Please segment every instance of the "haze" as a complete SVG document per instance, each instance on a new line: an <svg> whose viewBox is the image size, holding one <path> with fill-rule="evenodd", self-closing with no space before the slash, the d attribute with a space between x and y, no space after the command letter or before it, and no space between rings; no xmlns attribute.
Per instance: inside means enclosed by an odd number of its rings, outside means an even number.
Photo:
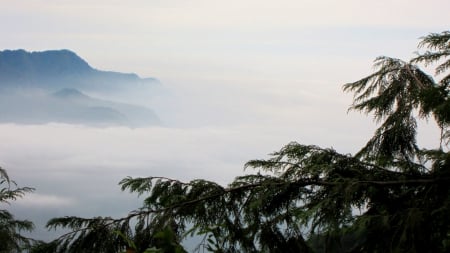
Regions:
<svg viewBox="0 0 450 253"><path fill-rule="evenodd" d="M243 172L243 164L250 159L262 158L291 141L334 148L341 152L355 152L369 139L375 126L370 117L347 111L352 99L351 94L342 93L342 84L357 80L370 73L375 56L386 55L407 60L414 54L419 37L448 29L450 2L446 0L418 1L252 1L176 1L85 1L50 1L46 0L2 1L0 11L1 50L22 48L29 51L39 51L51 49L71 49L97 69L134 73L142 77L154 77L161 81L164 92L147 98L127 96L122 101L151 107L161 119L163 126L143 127L96 127L53 123L33 125L0 124L0 164L20 186L36 187L36 192L8 207L20 218L32 219L37 225L35 238L48 239L52 237L42 226L51 217L68 215L89 216L121 216L140 205L137 196L120 192L117 183L126 176L163 176L181 179L206 178L225 184ZM423 145L438 146L438 137L433 126L424 126L428 130L420 139Z"/></svg>

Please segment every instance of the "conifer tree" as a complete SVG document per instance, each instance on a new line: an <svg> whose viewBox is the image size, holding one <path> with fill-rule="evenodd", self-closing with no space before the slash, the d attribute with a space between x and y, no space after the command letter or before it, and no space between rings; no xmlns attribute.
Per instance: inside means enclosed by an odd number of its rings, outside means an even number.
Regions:
<svg viewBox="0 0 450 253"><path fill-rule="evenodd" d="M349 109L373 115L379 126L367 143L356 155L342 154L333 149L301 144L294 142L288 144L268 159L250 161L244 166L254 169L255 173L238 177L226 187L204 179L187 182L162 177L126 178L120 182L122 189L145 196L142 208L121 219L64 217L49 220L48 228L68 228L74 230L55 240L52 245L55 252L121 252L130 244L114 231L118 231L133 242L136 252L182 252L180 241L190 234L203 235L203 241L199 244L198 251L206 250L212 252L450 252L450 154L447 146L450 140L450 102L449 97L450 73L450 31L431 34L422 38L419 47L428 50L409 61L380 56L375 61L376 72L355 82L343 85L345 91L354 93L354 102ZM417 145L417 122L420 118L436 122L442 133L436 138L436 149L424 149ZM421 65L436 67L432 76L422 70Z"/></svg>
<svg viewBox="0 0 450 253"><path fill-rule="evenodd" d="M0 253L9 253L22 252L25 248L29 248L34 241L33 240L22 235L21 232L26 231L31 231L34 227L32 222L25 220L18 220L7 210L0 206ZM18 188L15 182L10 179L5 169L0 168L0 205L8 204L13 201L24 196L25 194L34 190L33 188L25 187Z"/></svg>

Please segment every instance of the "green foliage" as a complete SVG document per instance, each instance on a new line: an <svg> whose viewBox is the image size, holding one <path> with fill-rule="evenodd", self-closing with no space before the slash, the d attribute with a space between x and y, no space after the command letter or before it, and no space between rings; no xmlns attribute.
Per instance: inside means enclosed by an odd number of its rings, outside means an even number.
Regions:
<svg viewBox="0 0 450 253"><path fill-rule="evenodd" d="M33 230L34 226L32 222L25 220L16 220L12 214L8 210L0 209L0 253L9 253L20 252L24 249L29 247L33 242L33 240L22 235L21 234L22 231L29 231ZM0 204L10 204L10 202L22 197L28 192L32 192L34 188L24 187L18 188L15 182L10 179L5 169L0 168Z"/></svg>
<svg viewBox="0 0 450 253"><path fill-rule="evenodd" d="M132 240L136 252L184 252L179 243L190 235L202 235L203 239L196 250L214 252L450 252L450 154L446 145L449 141L450 106L449 97L449 73L450 32L425 36L419 45L429 50L408 62L387 57L378 57L375 62L376 72L358 81L344 85L344 90L355 93L354 102L350 109L372 114L380 125L366 145L355 155L338 153L337 150L292 142L271 155L269 159L249 161L245 166L257 172L238 177L226 187L204 179L187 182L161 177L125 178L120 183L122 189L144 196L143 207L120 219L102 218L85 219L74 217L55 218L48 223L49 228L70 228L71 232L55 240L56 252L121 252L130 242L125 237ZM433 118L441 129L437 148L430 150L420 148L416 142L417 130L417 119L429 119ZM436 75L444 76L439 81L427 74L417 64L437 65ZM120 231L122 237L112 231Z"/></svg>
<svg viewBox="0 0 450 253"><path fill-rule="evenodd" d="M434 51L427 51L408 62L387 57L380 57L375 60L375 67L379 69L374 73L358 81L344 85L344 90L354 92L355 96L351 109L368 113L373 113L377 121L384 121L382 125L378 128L373 137L361 151L358 155L373 161L390 163L398 160L414 160L420 153L416 143L416 118L414 113L418 110L419 118L428 118L431 114L441 128L443 133L447 132L450 119L450 102L448 98L449 94L450 74L445 75L439 83L412 63L424 63L428 65L445 61L436 68L436 74L444 74L450 66L450 33L447 31L440 34L432 34L422 38L420 45ZM441 139L445 138L444 133Z"/></svg>

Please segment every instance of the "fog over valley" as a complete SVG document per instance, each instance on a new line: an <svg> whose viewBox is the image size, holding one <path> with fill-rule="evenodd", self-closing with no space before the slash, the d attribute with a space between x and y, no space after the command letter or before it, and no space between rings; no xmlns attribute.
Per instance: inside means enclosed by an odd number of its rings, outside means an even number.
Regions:
<svg viewBox="0 0 450 253"><path fill-rule="evenodd" d="M449 29L448 1L377 2L343 1L235 1L108 1L48 2L43 0L3 2L0 12L0 29L3 35L0 44L0 165L19 186L28 186L37 189L23 198L1 207L10 210L19 219L29 219L37 225L32 238L47 240L64 231L48 231L44 226L50 218L64 216L105 216L120 217L141 206L141 197L120 190L119 181L126 177L161 176L185 181L201 178L215 181L225 186L238 176L255 171L244 170L244 165L248 160L263 158L292 141L334 149L341 153L355 153L369 140L377 126L372 117L348 110L353 100L352 94L344 93L341 85L361 79L373 71L373 60L382 54L408 61L414 54L420 36ZM435 148L440 133L437 127L425 120L419 123L418 145Z"/></svg>
<svg viewBox="0 0 450 253"><path fill-rule="evenodd" d="M132 82L128 94L125 87L130 84L125 81L120 88L127 96L120 97L121 92L108 91L104 96L93 82L91 87L64 86L58 83L55 77L52 85L44 84L41 88L32 76L27 81L14 86L14 82L8 82L9 87L3 89L0 102L0 130L2 165L20 185L35 187L36 191L17 201L10 207L18 216L36 221L37 229L32 235L39 239L50 239L63 231L48 231L43 227L50 218L68 215L89 217L98 215L120 217L140 206L140 200L134 195L119 190L118 182L128 176L163 176L186 181L199 178L214 180L225 186L235 177L244 173L244 163L251 159L264 157L291 141L295 141L335 148L344 152L355 152L357 147L362 145L373 129L370 120L363 120L361 115L349 115L346 111L348 105L344 95L340 94L343 98L335 100L324 99L323 95L333 92L323 90L325 84L317 83L288 94L281 90L273 92L263 83L259 84L261 89L248 90L224 83L213 88L201 82L194 85L176 86L178 90L166 88L164 83L156 82L157 88L152 94L152 89L144 86L143 93L148 95L148 100L132 99L131 93L145 97ZM115 98L122 102L113 102Z"/></svg>
<svg viewBox="0 0 450 253"><path fill-rule="evenodd" d="M98 72L73 52L66 50L35 52L20 51L6 51L10 58L9 62L0 57L3 69L12 69L11 63L21 59L15 70L3 74L0 114L0 151L2 155L2 165L20 185L35 187L36 191L17 201L11 208L18 216L34 220L39 228L32 234L41 239L50 239L55 232L47 232L44 227L46 221L57 216L74 215L86 217L98 215L119 217L138 207L140 203L136 196L119 191L118 181L128 176L161 176L175 178L185 181L200 178L214 180L226 186L234 177L244 173L244 163L250 159L263 157L291 141L296 140L328 146L332 144L351 151L352 144L361 142L360 137L344 132L350 125L339 117L346 117L346 100L325 101L319 97L325 93L317 94L323 84L319 83L291 94L281 91L271 95L271 88L264 83L250 84L250 88L241 87L235 83L218 80L212 85L204 81L174 85L162 83L153 79L140 79L137 75L107 72L106 81L101 78L102 72ZM51 54L51 65L44 67L38 62L27 59L36 54L42 57ZM334 116L320 117L320 108L336 108ZM330 128L343 129L321 141L316 137L326 134ZM111 73L123 79L111 79L110 90L107 82ZM89 71L79 71L80 65Z"/></svg>

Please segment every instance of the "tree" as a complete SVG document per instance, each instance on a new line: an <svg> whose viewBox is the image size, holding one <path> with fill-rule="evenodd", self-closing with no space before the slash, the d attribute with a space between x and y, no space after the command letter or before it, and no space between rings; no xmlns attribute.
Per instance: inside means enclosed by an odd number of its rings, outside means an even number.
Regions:
<svg viewBox="0 0 450 253"><path fill-rule="evenodd" d="M0 209L0 252L9 253L20 252L24 249L30 247L33 242L33 240L20 234L23 231L31 231L34 227L32 222L25 220L16 220L12 214L8 210ZM25 187L18 188L15 182L10 179L5 169L0 168L0 203L7 204L11 201L24 196L25 194L34 190L33 188Z"/></svg>
<svg viewBox="0 0 450 253"><path fill-rule="evenodd" d="M376 72L362 79L343 86L345 91L354 93L354 102L350 109L372 114L380 125L366 145L355 155L339 153L333 149L291 142L267 159L250 161L244 166L255 169L255 173L238 177L226 187L210 181L198 180L187 182L162 177L126 178L120 182L122 189L145 196L143 207L120 219L102 218L85 219L76 217L66 217L51 219L48 224L49 228L64 227L74 231L54 240L55 252L118 252L126 247L126 242L120 240L113 231L120 231L134 242L139 253L150 247L162 249L164 245L173 245L171 253L188 234L199 234L205 236L198 248L213 252L450 252L450 154L448 150L450 115L449 87L450 83L450 31L424 36L418 46L427 50L408 62L388 57L378 57L375 62ZM418 119L433 119L441 130L436 149L419 148L416 141ZM436 66L435 78L429 75L420 68L418 64ZM167 234L160 237L163 230Z"/></svg>

